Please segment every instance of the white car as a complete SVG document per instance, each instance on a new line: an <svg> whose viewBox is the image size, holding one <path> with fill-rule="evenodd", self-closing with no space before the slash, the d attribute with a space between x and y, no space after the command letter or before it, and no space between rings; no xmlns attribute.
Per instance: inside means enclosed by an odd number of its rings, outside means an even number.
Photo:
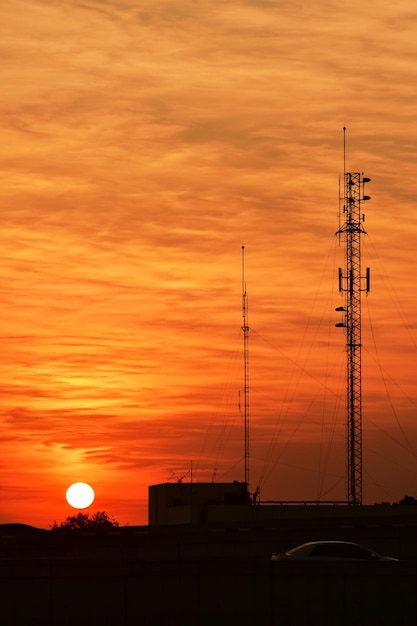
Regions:
<svg viewBox="0 0 417 626"><path fill-rule="evenodd" d="M316 542L308 542L292 549L284 553L272 553L271 561L286 560L324 560L328 561L343 560L392 561L397 561L399 559L383 556L367 548L353 542L339 541L320 541Z"/></svg>

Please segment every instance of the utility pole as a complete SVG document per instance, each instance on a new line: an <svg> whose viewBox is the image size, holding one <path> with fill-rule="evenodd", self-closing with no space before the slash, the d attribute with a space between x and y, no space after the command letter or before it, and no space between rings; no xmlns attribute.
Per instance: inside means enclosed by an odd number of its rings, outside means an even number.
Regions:
<svg viewBox="0 0 417 626"><path fill-rule="evenodd" d="M343 216L345 220L343 225L339 224L339 229L336 233L345 244L345 269L339 268L339 291L345 294L345 305L335 310L344 312L344 321L335 325L346 329L346 414L347 436L347 497L349 505L362 505L362 405L361 336L361 295L364 290L367 294L370 289L370 271L368 267L363 277L361 269L361 238L366 232L363 226L365 218L361 208L362 203L370 199L364 192L365 183L371 182L369 178L364 177L361 173L344 171L344 193ZM346 128L344 128L344 169L345 171L345 134Z"/></svg>

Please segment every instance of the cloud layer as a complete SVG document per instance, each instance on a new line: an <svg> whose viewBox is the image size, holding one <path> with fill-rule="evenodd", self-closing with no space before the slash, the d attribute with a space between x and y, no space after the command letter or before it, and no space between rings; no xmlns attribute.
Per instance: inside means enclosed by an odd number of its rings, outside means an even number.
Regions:
<svg viewBox="0 0 417 626"><path fill-rule="evenodd" d="M97 493L95 505L127 524L146 523L147 486L193 471L195 480L243 480L243 430L239 393L242 389L241 246L245 244L245 277L249 300L251 437L251 490L260 485L265 499L345 499L344 339L334 308L344 303L337 289L337 268L344 263L343 250L334 234L338 228L338 178L343 172L343 125L346 129L347 170L364 171L371 179L362 262L372 270L372 291L363 303L364 494L366 501L398 500L406 494L414 495L417 436L414 423L416 400L414 376L416 302L413 267L417 233L414 219L416 190L415 72L417 11L410 0L368 8L360 4L227 0L221 3L159 0L149 2L57 1L11 0L3 10L1 30L2 82L0 171L2 347L1 355L2 491L0 521L20 521L45 526L68 515L64 490L78 479L92 483Z"/></svg>

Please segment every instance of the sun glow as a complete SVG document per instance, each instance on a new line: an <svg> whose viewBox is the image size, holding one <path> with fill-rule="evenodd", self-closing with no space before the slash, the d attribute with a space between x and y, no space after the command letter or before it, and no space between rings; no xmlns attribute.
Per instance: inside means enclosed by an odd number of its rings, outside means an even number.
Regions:
<svg viewBox="0 0 417 626"><path fill-rule="evenodd" d="M84 509L88 507L93 503L95 496L94 490L89 484L82 482L78 482L73 484L67 489L66 494L66 499L69 504L74 508L79 509Z"/></svg>

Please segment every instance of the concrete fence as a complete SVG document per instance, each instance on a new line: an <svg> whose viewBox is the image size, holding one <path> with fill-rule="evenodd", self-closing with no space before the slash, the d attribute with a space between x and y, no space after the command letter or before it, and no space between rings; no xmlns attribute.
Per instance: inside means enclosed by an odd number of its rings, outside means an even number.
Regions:
<svg viewBox="0 0 417 626"><path fill-rule="evenodd" d="M416 603L416 565L414 561L394 563L384 562L314 562L276 562L254 559L204 558L176 561L172 559L145 560L134 558L67 558L48 556L48 558L2 558L0 562L0 623L4 626L139 626L235 626L305 626L415 626L417 622Z"/></svg>

